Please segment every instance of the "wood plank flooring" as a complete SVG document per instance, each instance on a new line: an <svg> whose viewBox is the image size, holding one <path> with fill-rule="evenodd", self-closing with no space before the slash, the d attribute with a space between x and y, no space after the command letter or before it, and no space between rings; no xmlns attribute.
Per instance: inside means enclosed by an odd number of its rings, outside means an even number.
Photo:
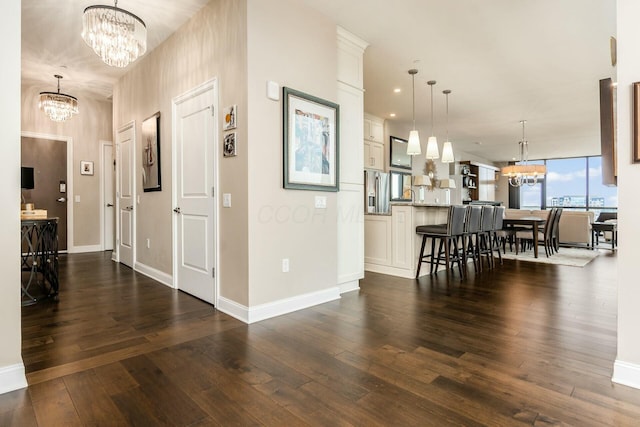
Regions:
<svg viewBox="0 0 640 427"><path fill-rule="evenodd" d="M76 254L61 258L60 302L46 301L23 309L23 357L30 387L0 396L0 426L168 425L173 426L239 425L420 426L466 425L507 426L527 425L640 426L640 390L610 383L616 351L616 253L604 252L584 268L536 264L507 260L496 270L475 274L471 271L467 280L447 279L443 273L417 282L368 272L359 292L346 293L341 300L247 326L190 296L168 288L109 260L110 254Z"/></svg>

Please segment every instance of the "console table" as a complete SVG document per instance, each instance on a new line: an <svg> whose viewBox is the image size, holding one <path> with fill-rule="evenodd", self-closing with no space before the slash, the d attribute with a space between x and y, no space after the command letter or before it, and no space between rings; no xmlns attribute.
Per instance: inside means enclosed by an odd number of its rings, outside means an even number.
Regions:
<svg viewBox="0 0 640 427"><path fill-rule="evenodd" d="M30 305L36 303L37 299L34 295L33 285L38 285L44 293L45 297L52 297L57 300L59 287L58 272L58 218L49 218L45 219L21 219L21 243L22 247L21 262L21 271L22 305Z"/></svg>

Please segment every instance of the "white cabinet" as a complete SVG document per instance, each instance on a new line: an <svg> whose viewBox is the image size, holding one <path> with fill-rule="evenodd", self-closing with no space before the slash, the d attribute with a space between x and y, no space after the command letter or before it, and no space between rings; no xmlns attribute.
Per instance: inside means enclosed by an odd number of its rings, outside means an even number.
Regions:
<svg viewBox="0 0 640 427"><path fill-rule="evenodd" d="M364 139L380 143L384 143L383 123L373 120L365 118L364 121Z"/></svg>
<svg viewBox="0 0 640 427"><path fill-rule="evenodd" d="M495 175L496 173L495 169L490 168L482 166L481 165L478 169L479 174L478 179L478 199L485 201L491 201L495 200L495 187L496 179Z"/></svg>
<svg viewBox="0 0 640 427"><path fill-rule="evenodd" d="M383 144L365 140L364 143L364 168L373 169L384 170L384 146Z"/></svg>
<svg viewBox="0 0 640 427"><path fill-rule="evenodd" d="M365 215L365 263L381 265L391 265L391 216L383 215Z"/></svg>
<svg viewBox="0 0 640 427"><path fill-rule="evenodd" d="M391 240L391 245L392 255L391 266L404 269L413 269L413 253L412 248L415 235L412 218L412 206L398 206L392 207Z"/></svg>

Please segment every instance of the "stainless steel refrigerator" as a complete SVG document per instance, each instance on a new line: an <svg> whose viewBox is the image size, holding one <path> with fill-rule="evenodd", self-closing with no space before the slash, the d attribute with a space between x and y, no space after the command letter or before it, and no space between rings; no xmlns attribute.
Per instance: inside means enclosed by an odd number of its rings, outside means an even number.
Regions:
<svg viewBox="0 0 640 427"><path fill-rule="evenodd" d="M390 203L390 182L389 175L390 174L374 170L364 170L365 188L365 213L370 214L390 214L391 210Z"/></svg>

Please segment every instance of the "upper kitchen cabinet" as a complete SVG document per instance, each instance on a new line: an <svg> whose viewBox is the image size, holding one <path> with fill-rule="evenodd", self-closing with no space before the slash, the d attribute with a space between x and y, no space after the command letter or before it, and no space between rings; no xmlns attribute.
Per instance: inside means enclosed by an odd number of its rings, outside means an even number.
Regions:
<svg viewBox="0 0 640 427"><path fill-rule="evenodd" d="M384 143L384 139L383 122L373 119L365 117L364 122L364 136L365 140L372 141L380 143Z"/></svg>

